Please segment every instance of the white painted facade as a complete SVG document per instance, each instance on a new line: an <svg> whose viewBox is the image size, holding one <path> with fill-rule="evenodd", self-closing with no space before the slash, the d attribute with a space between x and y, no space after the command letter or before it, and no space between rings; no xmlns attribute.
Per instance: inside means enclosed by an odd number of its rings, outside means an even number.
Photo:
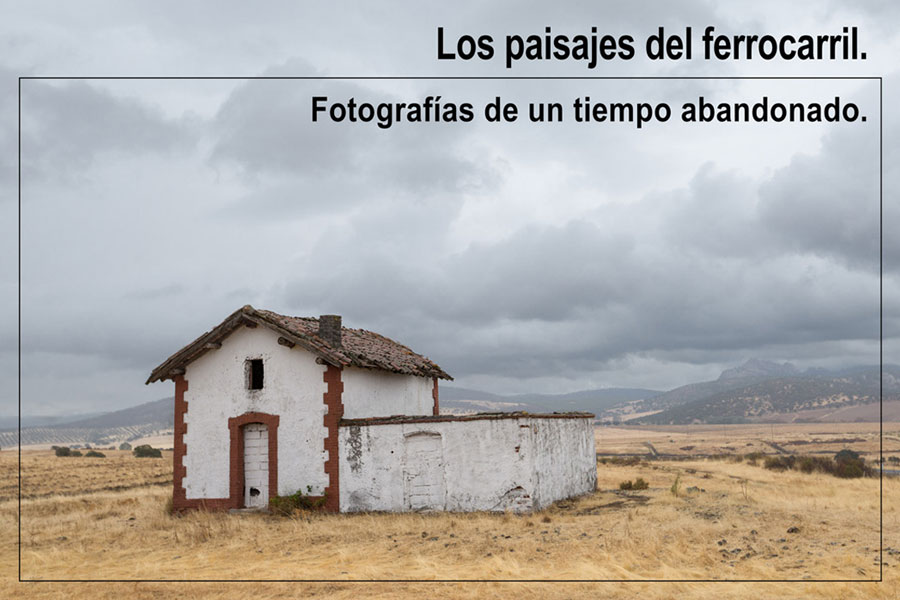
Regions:
<svg viewBox="0 0 900 600"><path fill-rule="evenodd" d="M186 366L185 378L189 385L184 397L187 402L184 464L187 469L183 483L187 499L220 498L229 496L230 433L227 420L251 411L279 415L278 495L290 494L309 485L315 493L321 494L328 482L322 466L327 456L322 444L327 432L323 420L326 409L322 400L325 389L323 378L325 367L316 363L314 354L298 348L290 349L277 343L277 334L263 327L249 328L241 327L222 340L220 349L209 351ZM264 366L264 387L259 390L247 390L245 360L262 358Z"/></svg>
<svg viewBox="0 0 900 600"><path fill-rule="evenodd" d="M434 388L433 378L419 377L375 370L347 367L342 370L344 417L348 419L392 416L397 415L432 415L434 403L432 392Z"/></svg>
<svg viewBox="0 0 900 600"><path fill-rule="evenodd" d="M411 511L415 510L486 511L526 511L540 509L557 500L593 491L596 486L596 464L592 418L546 418L522 416L514 418L498 418L381 424L350 424L341 427L339 436L341 485L340 502L342 511Z"/></svg>

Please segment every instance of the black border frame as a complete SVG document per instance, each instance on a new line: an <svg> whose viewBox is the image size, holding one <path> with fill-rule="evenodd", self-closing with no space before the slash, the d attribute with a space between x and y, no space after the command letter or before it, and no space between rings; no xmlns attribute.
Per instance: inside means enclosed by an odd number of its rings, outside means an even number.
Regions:
<svg viewBox="0 0 900 600"><path fill-rule="evenodd" d="M878 583L884 582L883 475L883 268L883 76L82 76L19 76L18 81L18 198L17 248L18 334L17 345L18 367L18 508L17 517L18 581L32 583L345 583L628 583ZM261 80L858 80L878 82L879 102L879 190L879 462L879 579L425 579L22 579L22 564L21 507L22 503L21 391L22 357L22 262L21 258L22 238L22 82L26 80L238 80L242 81Z"/></svg>

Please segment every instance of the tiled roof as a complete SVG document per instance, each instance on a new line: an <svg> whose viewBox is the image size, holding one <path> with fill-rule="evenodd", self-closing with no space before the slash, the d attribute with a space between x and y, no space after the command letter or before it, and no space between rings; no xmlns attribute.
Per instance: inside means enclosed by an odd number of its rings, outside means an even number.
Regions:
<svg viewBox="0 0 900 600"><path fill-rule="evenodd" d="M204 334L174 354L152 371L147 383L172 378L183 370L185 366L205 353L240 326L265 326L279 334L279 341L287 345L298 345L313 353L327 363L342 367L351 366L425 377L452 378L431 360L384 336L364 329L341 328L342 338L340 346L334 346L318 335L319 319L287 316L265 310L259 310L247 305L233 313L217 326Z"/></svg>

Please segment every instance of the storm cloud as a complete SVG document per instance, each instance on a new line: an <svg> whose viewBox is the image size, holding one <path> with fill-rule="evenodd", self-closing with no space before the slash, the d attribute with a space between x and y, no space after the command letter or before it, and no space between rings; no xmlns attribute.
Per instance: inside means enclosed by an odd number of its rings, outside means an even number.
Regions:
<svg viewBox="0 0 900 600"><path fill-rule="evenodd" d="M869 25L867 70L886 72L884 105L895 103L897 33L878 29L886 8L734 7L693 2L630 5L573 3L567 11L505 2L431 9L409 2L389 18L367 5L347 4L343 12L284 3L280 16L225 2L213 13L192 8L169 13L135 4L100 13L66 8L46 17L23 5L0 32L4 39L0 176L4 260L0 272L4 303L0 373L14 380L17 345L16 183L17 89L8 82L17 74L242 75L312 79L190 80L27 80L22 82L22 408L28 414L112 409L166 396L169 388L142 386L150 369L243 304L299 315L341 313L346 325L379 331L431 357L456 378L456 383L498 392L569 391L598 386L675 387L751 357L833 366L877 362L879 334L879 127L884 134L884 360L900 362L900 243L891 233L900 223L895 191L900 181L900 121L890 114L878 123L877 83L869 81L518 80L326 79L342 75L620 75L844 74L854 66L633 61L612 63L591 74L577 64L543 64L440 63L433 58L437 24L457 33L542 33L544 26L575 33L591 25L619 34L715 23L722 30L832 30L836 21ZM869 115L868 123L782 126L658 124L639 130L627 124L484 124L400 124L384 131L373 124L310 122L311 97L326 96L332 101L415 102L430 95L480 106L498 96L518 102L629 99L678 104L699 97L753 100L763 93L801 99L853 97ZM3 412L14 413L16 391L8 385L0 402Z"/></svg>

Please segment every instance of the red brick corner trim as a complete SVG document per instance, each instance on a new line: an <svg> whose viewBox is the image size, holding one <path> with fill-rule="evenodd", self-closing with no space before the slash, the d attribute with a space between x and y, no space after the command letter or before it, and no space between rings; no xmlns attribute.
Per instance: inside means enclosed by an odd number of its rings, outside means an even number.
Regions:
<svg viewBox="0 0 900 600"><path fill-rule="evenodd" d="M186 468L183 461L187 448L184 437L187 431L187 424L183 421L188 410L188 403L185 399L185 393L188 389L188 382L183 375L179 375L174 378L175 386L174 444L173 461L173 512L181 512L190 509L223 510L231 507L229 498L187 499L183 481L186 474Z"/></svg>
<svg viewBox="0 0 900 600"><path fill-rule="evenodd" d="M277 494L277 429L280 418L276 415L251 412L228 420L230 434L229 469L229 498L219 498L187 499L183 481L186 474L186 468L183 460L187 450L184 438L187 428L184 417L189 407L184 395L188 388L188 381L180 374L175 379L174 449L173 458L173 511L180 512L191 509L222 510L241 507L243 503L243 438L240 427L248 423L263 423L267 425L269 433L269 498Z"/></svg>
<svg viewBox="0 0 900 600"><path fill-rule="evenodd" d="M438 377L434 376L433 379L433 388L432 392L433 402L433 416L440 416L439 403L439 396L438 381Z"/></svg>
<svg viewBox="0 0 900 600"><path fill-rule="evenodd" d="M185 490L183 486L183 479L186 474L183 459L186 452L186 446L184 440L184 435L188 429L184 421L184 417L188 407L184 395L188 388L188 382L182 374L174 377L175 388L174 411L173 483L173 510L179 511L188 508L185 497Z"/></svg>
<svg viewBox="0 0 900 600"><path fill-rule="evenodd" d="M228 424L230 435L230 466L229 470L230 488L230 503L232 508L239 508L243 506L244 489L244 437L242 433L242 426L253 423L260 423L267 426L268 434L268 497L265 502L267 507L270 499L278 494L278 440L277 431L280 419L278 415L258 412L247 412L242 415L228 419Z"/></svg>
<svg viewBox="0 0 900 600"><path fill-rule="evenodd" d="M324 403L327 408L323 423L327 430L327 435L324 441L324 448L328 453L328 457L324 464L324 468L329 482L325 489L325 501L324 510L331 512L340 512L339 463L338 439L340 422L344 412L342 401L343 384L341 379L342 369L329 364L323 374L326 390L323 396Z"/></svg>

